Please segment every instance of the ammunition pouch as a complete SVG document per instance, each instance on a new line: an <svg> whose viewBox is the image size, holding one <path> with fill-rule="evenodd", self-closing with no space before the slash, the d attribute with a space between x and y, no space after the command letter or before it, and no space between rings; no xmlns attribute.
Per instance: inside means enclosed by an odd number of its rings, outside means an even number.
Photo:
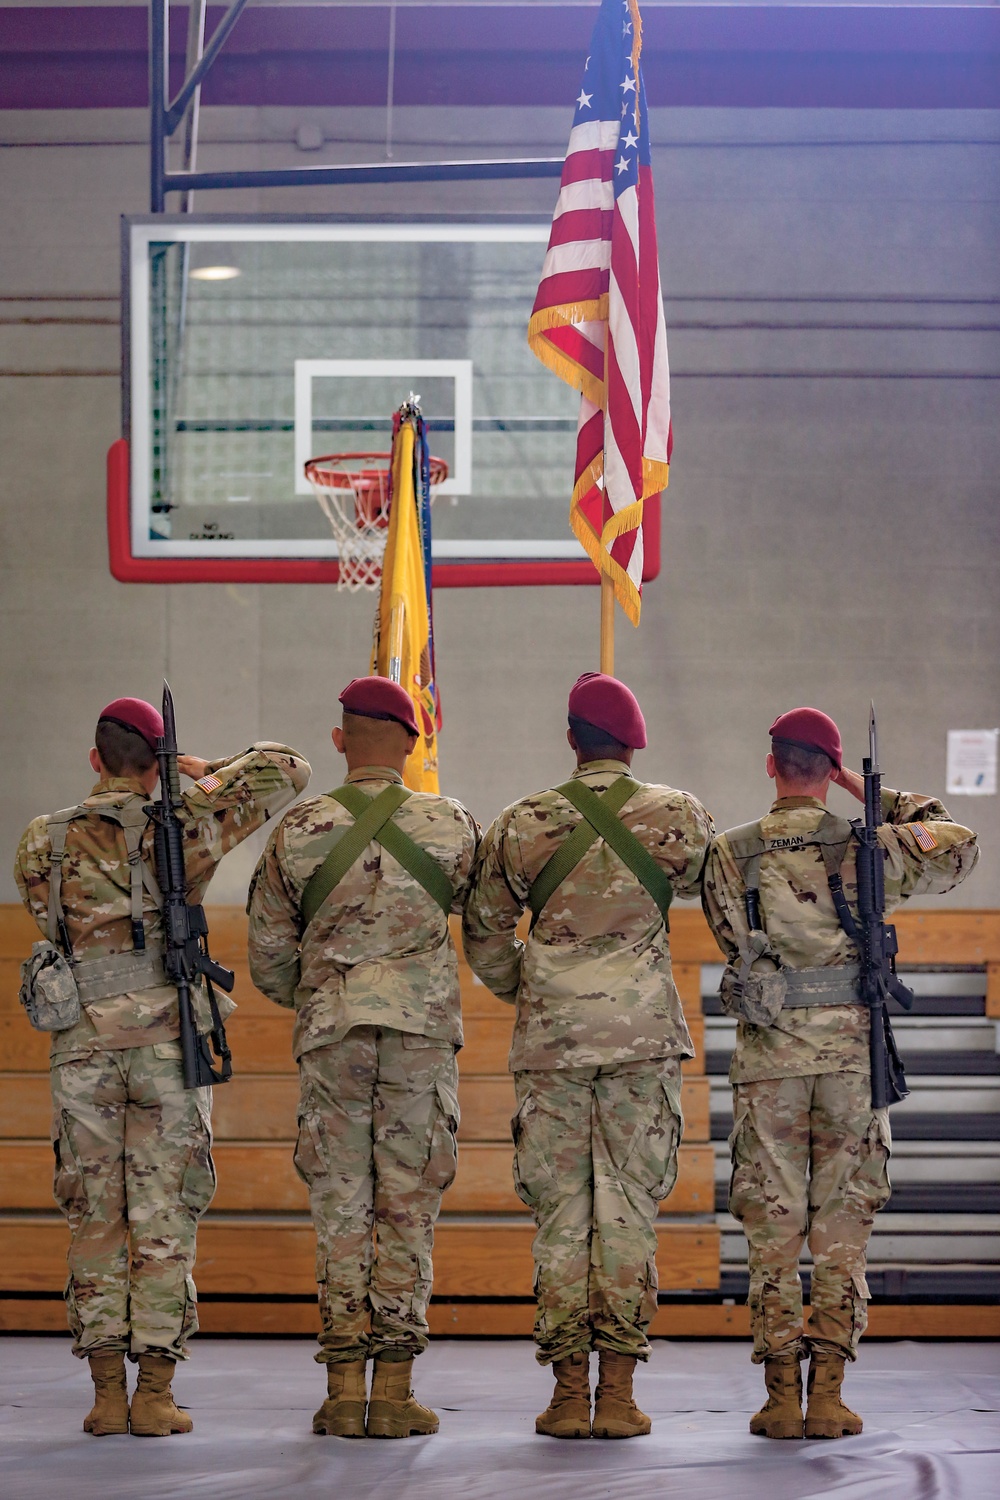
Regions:
<svg viewBox="0 0 1000 1500"><path fill-rule="evenodd" d="M163 987L169 983L164 967L163 949L132 951L90 959L68 959L47 939L33 944L31 956L21 964L20 998L32 1027L41 1031L61 1031L69 1029L79 1021L84 1007L126 993Z"/></svg>
<svg viewBox="0 0 1000 1500"><path fill-rule="evenodd" d="M746 948L741 952L739 964L726 964L720 986L720 999L724 1013L755 1025L767 1026L773 1024L784 1005L787 988L785 974L780 968L766 934L759 929L747 933Z"/></svg>
<svg viewBox="0 0 1000 1500"><path fill-rule="evenodd" d="M32 1027L42 1032L57 1032L69 1029L79 1021L81 1014L80 996L71 963L48 939L33 943L31 955L20 966L21 980L19 996Z"/></svg>

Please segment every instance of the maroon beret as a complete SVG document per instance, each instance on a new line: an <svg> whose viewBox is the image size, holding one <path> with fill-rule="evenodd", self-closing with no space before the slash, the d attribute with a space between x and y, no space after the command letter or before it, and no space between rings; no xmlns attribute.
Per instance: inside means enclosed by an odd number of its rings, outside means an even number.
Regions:
<svg viewBox="0 0 1000 1500"><path fill-rule="evenodd" d="M340 695L339 700L346 712L378 720L394 721L402 724L413 736L420 733L413 701L406 689L387 678L378 676L370 676L352 680Z"/></svg>
<svg viewBox="0 0 1000 1500"><path fill-rule="evenodd" d="M100 713L99 720L109 720L140 735L154 752L156 749L156 740L164 736L164 724L160 712L150 703L135 698L126 697L113 700Z"/></svg>
<svg viewBox="0 0 1000 1500"><path fill-rule="evenodd" d="M568 710L570 716L584 721L606 732L621 743L635 749L643 749L647 743L646 726L638 701L624 683L609 675L590 672L582 675L574 685L569 695Z"/></svg>
<svg viewBox="0 0 1000 1500"><path fill-rule="evenodd" d="M821 751L827 755L838 770L842 768L842 745L840 732L837 725L828 715L817 709L809 707L800 707L780 715L771 726L769 732L773 740L809 750Z"/></svg>

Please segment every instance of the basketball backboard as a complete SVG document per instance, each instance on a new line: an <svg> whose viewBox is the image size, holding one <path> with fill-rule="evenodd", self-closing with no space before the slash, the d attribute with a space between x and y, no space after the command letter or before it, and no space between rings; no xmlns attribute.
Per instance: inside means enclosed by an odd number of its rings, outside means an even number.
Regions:
<svg viewBox="0 0 1000 1500"><path fill-rule="evenodd" d="M435 586L597 581L597 574L567 525L580 398L536 361L526 345L526 329L551 225L546 221L463 222L160 216L123 220L124 434L109 454L108 491L112 572L127 581L334 581L338 550L303 473L306 460L320 453L390 448L392 412L412 393L420 396L433 452L447 461L450 475L439 491L433 514ZM646 578L659 569L659 506L647 501Z"/></svg>

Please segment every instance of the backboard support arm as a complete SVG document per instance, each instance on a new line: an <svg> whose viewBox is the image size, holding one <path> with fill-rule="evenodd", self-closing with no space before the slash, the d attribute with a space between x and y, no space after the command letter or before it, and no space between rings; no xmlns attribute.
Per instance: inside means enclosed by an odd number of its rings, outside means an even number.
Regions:
<svg viewBox="0 0 1000 1500"><path fill-rule="evenodd" d="M234 0L196 62L189 59L186 81L172 102L168 102L169 78L169 28L170 0L150 0L150 211L156 215L166 212L166 193L251 189L297 186L339 186L401 182L478 181L561 177L565 157L431 162L386 162L235 171L168 170L168 145L247 4L247 0Z"/></svg>

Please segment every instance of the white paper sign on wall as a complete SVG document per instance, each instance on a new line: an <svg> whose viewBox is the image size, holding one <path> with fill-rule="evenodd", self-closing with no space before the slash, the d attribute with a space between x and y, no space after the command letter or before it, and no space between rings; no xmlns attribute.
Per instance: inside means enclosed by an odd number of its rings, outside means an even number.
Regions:
<svg viewBox="0 0 1000 1500"><path fill-rule="evenodd" d="M1000 729L984 730L949 730L947 736L947 795L994 795L997 791L998 740Z"/></svg>

